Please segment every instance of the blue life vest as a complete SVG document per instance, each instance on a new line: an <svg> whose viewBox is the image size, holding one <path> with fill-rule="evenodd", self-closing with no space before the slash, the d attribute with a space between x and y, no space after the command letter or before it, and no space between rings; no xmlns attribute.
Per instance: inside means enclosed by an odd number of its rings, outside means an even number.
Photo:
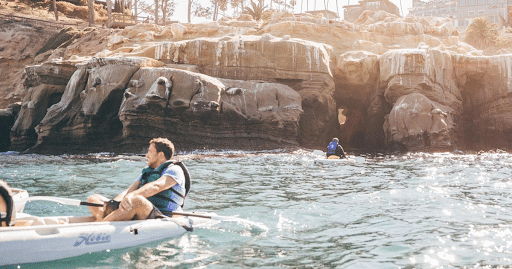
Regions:
<svg viewBox="0 0 512 269"><path fill-rule="evenodd" d="M161 177L164 170L170 165L176 165L180 166L183 171L185 178L185 191L177 184L170 188L152 196L147 198L150 202L164 214L167 215L171 215L171 212L179 208L184 206L185 197L188 193L190 189L190 176L188 170L182 162L169 161L162 164L158 167L154 169L148 167L142 170L142 174L140 182L139 188L148 183L155 181Z"/></svg>
<svg viewBox="0 0 512 269"><path fill-rule="evenodd" d="M338 145L338 143L334 141L331 141L327 148L327 153L330 154L335 154L335 151Z"/></svg>

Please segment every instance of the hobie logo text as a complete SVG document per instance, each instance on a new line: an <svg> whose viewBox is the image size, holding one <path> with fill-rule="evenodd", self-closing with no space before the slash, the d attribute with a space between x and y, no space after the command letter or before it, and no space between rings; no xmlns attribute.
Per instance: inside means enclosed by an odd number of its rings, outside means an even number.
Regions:
<svg viewBox="0 0 512 269"><path fill-rule="evenodd" d="M103 233L95 234L97 233L91 233L89 234L80 234L80 235L74 245L75 247L81 245L83 242L85 245L98 244L110 242L110 235Z"/></svg>

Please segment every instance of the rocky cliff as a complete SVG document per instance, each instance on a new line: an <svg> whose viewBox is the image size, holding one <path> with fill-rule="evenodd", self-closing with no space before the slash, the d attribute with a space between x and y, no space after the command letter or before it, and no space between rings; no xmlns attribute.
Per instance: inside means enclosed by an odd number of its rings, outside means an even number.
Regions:
<svg viewBox="0 0 512 269"><path fill-rule="evenodd" d="M174 24L169 26L139 25L120 30L104 29L87 29L66 45L33 57L33 65L24 66L23 76L8 80L15 86L3 87L4 107L18 99L23 103L10 132L11 150L62 153L113 151L138 153L144 150L149 139L156 136L165 136L176 142L180 150L209 149L272 149L298 146L323 150L332 137L338 137L347 150L383 151L387 150L426 151L475 150L496 148L509 149L511 122L509 94L512 79L511 54L487 56L460 40L450 20L434 18L397 17L383 12L366 12L356 22L330 21L324 18L275 13L269 21L257 22L246 17L210 23L188 25ZM2 41L0 47L11 46ZM12 27L1 23L0 28Z"/></svg>

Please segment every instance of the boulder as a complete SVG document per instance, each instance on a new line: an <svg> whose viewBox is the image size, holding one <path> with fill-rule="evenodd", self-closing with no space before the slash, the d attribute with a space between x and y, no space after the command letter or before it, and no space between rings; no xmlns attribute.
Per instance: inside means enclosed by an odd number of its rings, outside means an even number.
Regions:
<svg viewBox="0 0 512 269"><path fill-rule="evenodd" d="M399 98L390 113L386 118L384 125L384 131L386 135L386 142L390 148L398 149L408 151L447 151L455 149L458 143L457 136L457 127L454 122L454 117L457 113L453 109L449 107L430 100L425 96L419 93L412 93Z"/></svg>
<svg viewBox="0 0 512 269"><path fill-rule="evenodd" d="M463 127L459 117L462 113L462 96L457 86L456 72L450 53L433 49L412 49L410 50L396 50L387 52L381 56L380 65L380 83L384 90L383 96L388 103L392 104L393 108L385 124L386 141L391 145L403 145L409 150L433 150L452 149L457 145L463 145L458 136Z"/></svg>
<svg viewBox="0 0 512 269"><path fill-rule="evenodd" d="M194 150L200 148L220 148L256 150L298 145L299 122L302 112L300 95L289 87L282 84L220 79L183 70L168 68L141 68L133 77L129 84L129 88L125 91L119 114L123 127L123 148L134 151L143 150L151 138L158 136L164 136L179 144L181 150Z"/></svg>

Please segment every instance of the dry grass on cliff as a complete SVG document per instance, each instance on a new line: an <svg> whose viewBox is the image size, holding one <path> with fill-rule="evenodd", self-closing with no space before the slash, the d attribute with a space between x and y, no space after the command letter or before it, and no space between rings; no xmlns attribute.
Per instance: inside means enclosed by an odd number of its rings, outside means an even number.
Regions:
<svg viewBox="0 0 512 269"><path fill-rule="evenodd" d="M11 1L1 0L2 4L0 7L0 13L16 15L46 20L55 20L55 16L54 14L51 0L46 0L38 2L34 2L27 0L17 0ZM58 1L56 2L58 13L59 21L64 22L87 22L89 14L87 5L83 5L78 6L68 2L62 1ZM94 4L95 14L95 22L102 23L107 22L107 12L102 5Z"/></svg>

